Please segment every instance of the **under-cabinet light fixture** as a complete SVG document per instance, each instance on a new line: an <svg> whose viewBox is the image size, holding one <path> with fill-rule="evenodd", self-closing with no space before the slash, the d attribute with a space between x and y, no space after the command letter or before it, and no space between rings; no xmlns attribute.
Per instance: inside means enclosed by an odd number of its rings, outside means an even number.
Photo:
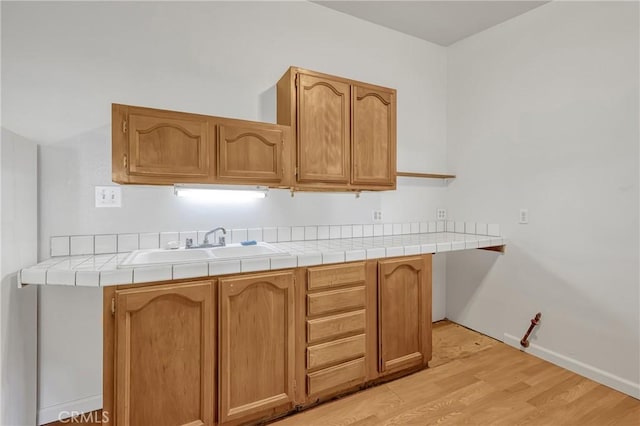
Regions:
<svg viewBox="0 0 640 426"><path fill-rule="evenodd" d="M191 185L174 185L174 194L179 197L183 197L203 201L238 202L265 198L268 192L268 188L263 187L223 186Z"/></svg>

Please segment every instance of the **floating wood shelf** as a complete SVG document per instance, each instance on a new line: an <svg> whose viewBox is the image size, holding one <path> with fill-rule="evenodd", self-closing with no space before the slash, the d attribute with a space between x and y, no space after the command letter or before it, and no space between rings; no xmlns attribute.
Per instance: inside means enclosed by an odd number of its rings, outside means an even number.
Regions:
<svg viewBox="0 0 640 426"><path fill-rule="evenodd" d="M446 174L419 173L411 172L397 172L397 176L409 177L422 178L447 179L451 179L456 178L456 175Z"/></svg>
<svg viewBox="0 0 640 426"><path fill-rule="evenodd" d="M482 247L481 250L493 251L498 252L504 254L505 252L505 245L497 245L499 246Z"/></svg>

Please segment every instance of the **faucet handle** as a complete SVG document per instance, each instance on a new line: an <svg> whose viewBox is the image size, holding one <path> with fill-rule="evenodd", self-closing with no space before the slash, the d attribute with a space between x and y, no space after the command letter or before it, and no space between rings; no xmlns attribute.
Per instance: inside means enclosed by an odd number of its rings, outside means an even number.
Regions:
<svg viewBox="0 0 640 426"><path fill-rule="evenodd" d="M193 247L193 239L191 238L187 238L186 241L186 248L190 248Z"/></svg>
<svg viewBox="0 0 640 426"><path fill-rule="evenodd" d="M220 236L218 240L219 244L223 246L227 245L226 244L226 240L225 236Z"/></svg>

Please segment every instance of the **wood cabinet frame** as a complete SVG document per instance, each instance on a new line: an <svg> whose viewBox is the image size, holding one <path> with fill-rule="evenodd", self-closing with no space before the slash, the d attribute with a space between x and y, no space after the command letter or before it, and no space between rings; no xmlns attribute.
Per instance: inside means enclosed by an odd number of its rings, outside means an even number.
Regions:
<svg viewBox="0 0 640 426"><path fill-rule="evenodd" d="M215 424L216 378L216 310L215 279L181 282L165 282L158 285L119 286L105 287L103 293L103 413L103 424L113 426L128 426L129 410L129 346L127 342L129 330L129 313L138 311L151 302L166 296L183 298L193 303L201 305L203 314L201 321L203 346L201 355L200 412L201 422L196 423L192 422L188 425L210 426ZM125 329L119 329L118 324L124 325Z"/></svg>
<svg viewBox="0 0 640 426"><path fill-rule="evenodd" d="M397 175L396 166L397 149L396 144L396 91L389 89L382 91L379 87L363 83L354 83L352 87L351 134L351 184L355 186L374 186L387 185L395 189ZM375 163L375 159L367 158L361 162L370 164L363 165L359 162L362 157L359 151L363 151L362 156L372 155L375 150L366 144L361 150L359 144L360 135L358 133L359 128L357 124L360 111L360 102L372 99L387 110L384 122L386 126L387 150L387 157L384 165ZM383 176L366 176L362 169L371 169L376 170L386 168L387 173Z"/></svg>
<svg viewBox="0 0 640 426"><path fill-rule="evenodd" d="M337 191L392 190L396 188L396 90L291 66L276 85L277 124L273 124L112 103L112 181L122 184L169 185L182 183L217 184L246 184L310 191ZM333 133L331 150L318 147L313 139L320 132ZM225 137L226 129L241 128L245 131L230 140ZM317 129L307 129L306 123L311 118L325 122ZM317 87L314 100L307 101L306 89L312 90ZM329 119L321 116L333 107ZM306 116L302 113L308 105L312 110ZM232 143L237 143L235 150L229 149ZM332 106L337 98L340 107ZM143 134L147 142L141 145ZM277 134L283 135L279 142Z"/></svg>
<svg viewBox="0 0 640 426"><path fill-rule="evenodd" d="M278 413L289 411L293 407L295 398L294 386L295 380L295 352L294 275L292 271L277 271L265 273L252 274L221 278L218 282L219 300L219 380L218 384L219 396L218 417L221 424L236 424L243 423L249 420L272 416ZM283 298L282 302L285 308L283 330L285 334L282 345L286 345L283 349L283 362L284 382L279 384L272 381L261 384L270 388L273 382L277 387L282 386L282 392L238 406L233 406L232 395L232 376L233 372L231 365L233 356L231 340L246 336L238 336L231 332L234 322L231 318L232 311L231 300L253 287L258 289L257 285L276 293L280 293ZM253 356L256 351L247 351L246 357Z"/></svg>
<svg viewBox="0 0 640 426"><path fill-rule="evenodd" d="M432 346L431 337L432 305L431 282L431 255L424 256L403 257L381 260L378 264L378 350L379 362L378 366L380 375L386 375L415 367L426 366L431 358L431 350ZM384 323L398 317L398 315L391 315L387 318L386 309L399 309L401 304L396 302L405 302L412 303L415 299L415 306L401 306L406 318L408 312L415 311L416 326L415 335L408 337L417 338L417 344L413 352L407 352L401 345L400 350L404 350L405 354L393 358L391 354L393 343L397 345L407 344L407 342L391 342L386 340L387 335L396 336L399 328L405 331L410 330L410 324L402 324ZM415 275L415 282L402 282L393 281L393 275L404 270ZM391 282L404 287L394 289L396 293L404 292L404 295L397 295L398 299L386 300L387 287ZM416 294L404 301L402 296L408 296L408 291L406 287L411 284L415 284Z"/></svg>
<svg viewBox="0 0 640 426"><path fill-rule="evenodd" d="M352 105L351 86L345 82L327 77L323 77L302 71L299 71L296 76L296 106L297 110L296 121L296 180L302 184L318 182L343 185L349 184L350 176L351 152L351 117ZM318 100L314 101L306 98L311 97L311 92L323 92L339 102L339 110L335 117L335 123L325 123L319 128L312 128L304 120L311 121L311 117L300 112L306 110L308 103L310 108L317 107ZM316 136L318 132L323 131L335 130L338 140L335 147L339 153L337 159L327 153L328 146L321 146L317 141L309 140L303 145L302 141ZM341 173L313 172L308 170L312 165L327 169L337 166ZM307 149L315 149L315 152L307 154ZM327 124L335 124L337 128L332 129ZM327 105L326 96L322 101ZM334 164L330 164L332 160Z"/></svg>
<svg viewBox="0 0 640 426"><path fill-rule="evenodd" d="M119 184L172 185L177 183L262 185L276 188L289 187L293 172L290 160L292 148L291 127L281 125L157 109L117 104L112 104L112 180ZM172 170L168 166L165 171L151 169L137 170L134 165L136 156L135 144L132 140L131 117L143 117L164 121L165 127L171 127L172 123L179 129L179 122L200 123L200 150L202 154L197 170ZM251 136L265 144L273 146L272 167L261 167L261 170L230 170L225 163L229 151L220 143L224 130L233 129L243 129L242 136ZM184 128L181 133L189 133Z"/></svg>
<svg viewBox="0 0 640 426"><path fill-rule="evenodd" d="M392 190L396 188L396 90L370 84L295 67L290 67L277 83L277 123L292 127L292 134L296 136L295 148L291 153L291 163L295 165L294 175L291 181L291 186L293 190L314 191L350 191L373 190ZM349 142L349 162L348 181L340 182L332 182L328 179L324 181L312 179L308 176L301 176L299 156L300 149L299 110L299 75L308 76L329 81L350 85ZM385 94L379 97L385 102L389 102L391 113L388 124L390 137L389 146L389 178L384 180L359 178L353 171L353 142L354 101L358 87L371 91Z"/></svg>
<svg viewBox="0 0 640 426"><path fill-rule="evenodd" d="M262 129L255 125L248 127L230 123L220 122L217 126L217 169L216 178L221 181L228 180L235 182L257 182L281 184L285 177L285 136L281 129ZM247 157L255 162L262 160L261 169L252 170L248 163L244 169L240 167L233 168L231 165L233 158L232 152L240 151L245 158L236 158L234 163L246 163ZM240 148L234 151L230 148L235 144L241 144L244 140L244 149ZM261 147L263 152L259 152ZM252 150L251 146L256 147Z"/></svg>
<svg viewBox="0 0 640 426"><path fill-rule="evenodd" d="M261 420L295 409L301 409L329 399L337 395L352 392L368 384L391 380L425 367L431 358L431 255L420 255L313 267L260 273L236 274L218 277L105 287L103 289L103 410L108 413L106 425L117 426L115 413L119 409L114 398L118 384L116 373L116 317L112 312L120 315L119 306L113 306L117 292L132 290L159 290L162 284L171 284L171 289L208 281L211 285L217 321L224 329L221 306L225 292L219 284L220 280L229 283L244 283L285 274L293 278L293 287L288 287L286 297L292 308L288 313L290 321L288 328L288 361L287 374L293 381L286 393L288 397L266 407L258 405L252 406L246 416L222 417L220 411L225 404L219 402L223 397L218 387L222 375L216 372L216 361L212 364L214 389L219 395L210 405L213 420L221 424L237 424ZM364 381L354 381L351 386L342 386L315 396L309 395L306 388L307 365L307 306L308 280L310 268L316 276L316 283L310 286L312 293L326 292L361 287L364 280L365 296L365 343L364 368L366 376ZM424 290L420 323L422 340L420 362L412 363L399 362L395 368L381 369L382 360L381 337L380 296L381 275L384 264L407 265L415 264L421 271L421 285ZM359 367L362 357L347 361L311 369L311 373L316 380L315 372L325 372L332 375L334 369L344 368L347 373ZM215 356L220 369L224 368L224 342L220 343L218 326L213 326L211 332ZM350 309L346 311L330 310L328 315L335 316L345 312L358 313L361 308ZM337 340L350 336L357 336L360 332L348 332L336 335ZM340 275L326 274L334 267L340 271ZM323 338L311 343L316 344L335 340ZM364 265L364 276L358 266ZM322 318L322 314L311 318Z"/></svg>

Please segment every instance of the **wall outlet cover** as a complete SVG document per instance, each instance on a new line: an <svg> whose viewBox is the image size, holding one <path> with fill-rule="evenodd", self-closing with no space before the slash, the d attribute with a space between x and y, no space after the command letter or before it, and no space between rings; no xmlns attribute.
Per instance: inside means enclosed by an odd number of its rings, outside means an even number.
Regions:
<svg viewBox="0 0 640 426"><path fill-rule="evenodd" d="M118 186L95 186L95 207L98 208L109 207L114 208L118 208L122 206L122 197L121 188Z"/></svg>
<svg viewBox="0 0 640 426"><path fill-rule="evenodd" d="M382 210L373 210L372 215L372 220L375 222L382 222L383 220L383 214Z"/></svg>
<svg viewBox="0 0 640 426"><path fill-rule="evenodd" d="M437 208L436 216L437 220L446 220L447 216L446 209L443 209L439 208L438 210Z"/></svg>

